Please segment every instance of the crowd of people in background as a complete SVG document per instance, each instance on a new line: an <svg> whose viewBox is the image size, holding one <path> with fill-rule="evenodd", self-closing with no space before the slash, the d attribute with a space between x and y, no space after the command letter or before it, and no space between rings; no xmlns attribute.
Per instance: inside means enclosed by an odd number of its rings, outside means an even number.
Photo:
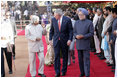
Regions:
<svg viewBox="0 0 118 78"><path fill-rule="evenodd" d="M117 5L113 8L109 7L111 6L106 6L105 8L95 7L91 8L87 7L79 8L78 9L68 8L67 10L63 11L63 13L62 15L66 17L68 17L64 19L66 20L70 19L71 21L73 32L72 40L68 50L68 65L71 65L71 57L74 64L75 62L75 49L74 44L75 46L75 41L79 42L78 39L83 39L83 36L76 37L76 34L73 33L83 33L81 32L77 32L76 28L79 30L77 27L78 23L80 26L83 22L77 20L80 20L83 13L85 15L88 20L84 21L85 23L83 24L90 23L91 20L92 22L91 27L92 25L94 29L92 30L92 27L88 28L88 30L83 30L87 32L82 32L84 33L91 32L91 35L89 33L90 45L90 52L92 52L100 58L100 60L105 60L105 61L107 64L107 66L111 66L111 72L115 72L116 65L115 58L115 44L117 36ZM12 49L14 60L15 58L15 54L14 49L15 51L15 39L17 35L15 26L16 27L13 21L7 20L8 19L21 20L23 19L28 20L32 20L30 16L35 15L39 17L39 22L41 19L41 25L46 29L47 33L45 37L46 37L46 41L48 46L47 49L47 53L45 57L45 61L46 62L42 62L42 64L44 63L47 65L57 64L59 63L55 63L55 46L53 46L50 44L49 35L51 35L51 33L54 33L51 27L52 25L52 19L53 18L55 17L52 12L52 18L50 18L48 18L48 13L44 12L44 14L39 14L38 5L35 0L33 3L29 1L21 2L23 1L7 1L7 4L3 3L1 5L1 15L4 17L2 21L2 25L4 26L7 24L8 26L9 22L11 25L12 27L8 30L13 34L5 34L7 27L6 28L2 27L4 31L1 32L4 33L1 38L2 42L3 40L1 51L2 51L1 58L2 58L1 65L1 76L3 77L5 76L4 65L4 60L3 51L5 51L6 56L8 65L9 67L9 74L12 74L12 67L11 62L12 64L12 58L9 58L13 55L9 52L7 52L7 42L10 41L10 43L8 43L13 45L11 46L14 46ZM82 59L85 57L81 56L83 51L86 50L84 45L86 41L84 41L83 41L82 45L77 45L79 61L80 69L81 73L81 77L85 75L86 74L86 76L90 76L89 71L90 70L85 71L85 73L84 72L82 68L85 68L82 65ZM42 66L42 70L40 69L38 70L42 72L38 75L45 77L45 76L43 72L43 64ZM90 63L90 61L86 60L84 60L85 63L89 65ZM86 51L85 53L86 57L89 59L88 57L90 57L89 54L88 55ZM86 11L82 8L86 8L88 14L86 14ZM66 71L64 71L63 75L67 74L66 73ZM59 76L60 72L59 74L56 74L56 77ZM8 41L7 38L9 36L13 38L8 38ZM57 67L55 67L55 72L57 69ZM87 35L85 40L88 39ZM80 11L82 11L82 13L81 15ZM35 70L33 68L32 66L32 70ZM36 56L32 56L33 58ZM41 58L39 55L39 59ZM13 23L11 24L10 21L11 22ZM28 38L30 37L28 36L27 36ZM89 40L87 41L88 43L89 41ZM88 46L85 47L88 48ZM62 55L64 54L59 54ZM33 71L31 72L34 73ZM34 76L36 75L31 75ZM56 11L58 11L57 9ZM90 21L88 21L89 19ZM41 31L43 31L42 29ZM84 46L84 50L83 48ZM81 49L82 47L82 51ZM43 54L41 55L43 56ZM64 57L63 59L65 59ZM86 65L85 67L87 67ZM54 22L54 19L53 20ZM92 32L93 31L93 34ZM38 39L37 40L38 42ZM83 58L80 58L81 57ZM33 66L33 63L32 64ZM35 66L34 67L35 69ZM89 66L88 67L89 69ZM65 68L66 70L66 67ZM86 73L87 72L87 75Z"/></svg>
<svg viewBox="0 0 118 78"><path fill-rule="evenodd" d="M115 70L114 71L115 67L115 56L114 58L115 48L116 35L117 31L116 33L117 27L117 5L113 8L112 8L108 6L107 6L104 8L95 7L93 8L86 8L88 11L89 13L90 14L86 17L93 22L94 30L94 36L91 37L90 42L91 42L90 46L91 48L91 52L96 52L93 54L97 55L101 60L107 59L104 61L109 65L107 66L112 66L111 68L113 73ZM71 11L69 10L68 9L65 13L69 12L70 14L67 16L71 16L71 19L76 20L74 21L79 20L77 13L78 15L78 13L72 9Z"/></svg>
<svg viewBox="0 0 118 78"><path fill-rule="evenodd" d="M85 8L88 10L89 14L87 17L87 18L93 22L94 30L94 36L92 36L90 42L91 42L90 46L91 48L91 52L96 52L93 54L97 55L101 60L107 59L104 61L109 65L107 66L112 66L112 69L115 69L115 64L114 49L115 51L114 47L116 38L117 21L116 23L117 19L117 5L113 8L112 8L108 6L104 8L95 7L91 8ZM78 14L76 10L72 9L67 9L64 14L67 15L73 19L74 21L79 20ZM111 71L114 72L114 70ZM114 25L115 23L116 25Z"/></svg>
<svg viewBox="0 0 118 78"><path fill-rule="evenodd" d="M36 15L40 17L42 16L40 15L43 15L38 13L38 9L39 5L38 5L37 1L32 1L34 2L30 1L6 1L8 2L2 1L1 4L1 11L4 13L2 13L3 15L6 11L10 11L11 15L12 18L13 16L13 19L18 20L24 20L22 19L26 20L30 20L30 16L32 15Z"/></svg>

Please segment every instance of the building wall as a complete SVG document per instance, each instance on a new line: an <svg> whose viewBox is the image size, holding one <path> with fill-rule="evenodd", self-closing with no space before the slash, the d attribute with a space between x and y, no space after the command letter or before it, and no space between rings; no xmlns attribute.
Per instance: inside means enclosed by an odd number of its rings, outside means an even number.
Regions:
<svg viewBox="0 0 118 78"><path fill-rule="evenodd" d="M60 8L64 11L69 7L66 5L62 5L60 6L52 6L52 9ZM45 12L47 12L47 6L40 6L39 9L39 13L42 14Z"/></svg>

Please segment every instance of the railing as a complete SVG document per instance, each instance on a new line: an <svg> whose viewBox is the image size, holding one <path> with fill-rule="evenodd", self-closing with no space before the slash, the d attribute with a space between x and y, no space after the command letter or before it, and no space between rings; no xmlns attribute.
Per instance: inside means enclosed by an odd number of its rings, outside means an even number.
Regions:
<svg viewBox="0 0 118 78"><path fill-rule="evenodd" d="M24 27L30 23L30 20L17 20L16 22L15 20L17 28L23 29L23 27L26 28Z"/></svg>
<svg viewBox="0 0 118 78"><path fill-rule="evenodd" d="M15 23L16 21L16 25L18 29L24 29L26 25L28 25L30 22L30 20L16 20ZM41 20L40 22L42 22ZM49 21L48 20L48 22L49 22Z"/></svg>

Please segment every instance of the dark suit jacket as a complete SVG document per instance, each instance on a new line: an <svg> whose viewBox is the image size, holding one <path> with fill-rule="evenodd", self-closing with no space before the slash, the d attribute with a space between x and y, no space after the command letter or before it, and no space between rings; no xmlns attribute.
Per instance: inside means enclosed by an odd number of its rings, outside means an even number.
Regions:
<svg viewBox="0 0 118 78"><path fill-rule="evenodd" d="M97 34L97 35L100 39L101 35L101 32L102 34L104 20L105 20L103 16L100 17L102 18L100 18L98 23L97 26L98 29L96 30Z"/></svg>
<svg viewBox="0 0 118 78"><path fill-rule="evenodd" d="M107 29L107 33L108 31L109 33L110 38L109 41L112 40L113 42L113 44L115 44L116 38L117 37L113 34L114 30L117 30L117 18L115 18L112 23L111 26Z"/></svg>
<svg viewBox="0 0 118 78"><path fill-rule="evenodd" d="M75 22L74 31L74 35L76 38L76 35L82 35L85 37L82 39L76 39L76 46L77 50L90 50L90 37L92 37L94 33L94 30L92 21L91 21L87 19L83 20L79 20Z"/></svg>
<svg viewBox="0 0 118 78"><path fill-rule="evenodd" d="M63 45L67 46L67 41L70 40L72 41L73 35L73 31L71 19L70 19L67 17L63 16L61 25L61 29L59 32L58 24L58 20L55 19L57 18L52 18L51 22L51 26L49 36L49 40L52 40L53 38L53 46L55 47L57 44L59 40L60 37L60 40Z"/></svg>

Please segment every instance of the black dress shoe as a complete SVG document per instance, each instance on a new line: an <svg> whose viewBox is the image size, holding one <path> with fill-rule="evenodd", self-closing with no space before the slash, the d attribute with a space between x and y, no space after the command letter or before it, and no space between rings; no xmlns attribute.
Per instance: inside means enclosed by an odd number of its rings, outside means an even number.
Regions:
<svg viewBox="0 0 118 78"><path fill-rule="evenodd" d="M75 56L72 56L72 60L74 64L75 62Z"/></svg>
<svg viewBox="0 0 118 78"><path fill-rule="evenodd" d="M73 61L74 64L75 62L75 60L71 60Z"/></svg>
<svg viewBox="0 0 118 78"><path fill-rule="evenodd" d="M5 77L5 74L1 74L1 77Z"/></svg>
<svg viewBox="0 0 118 78"><path fill-rule="evenodd" d="M91 49L91 52L96 52L96 50L95 49Z"/></svg>
<svg viewBox="0 0 118 78"><path fill-rule="evenodd" d="M100 53L96 56L101 57L103 56L102 53Z"/></svg>
<svg viewBox="0 0 118 78"><path fill-rule="evenodd" d="M93 53L95 53L95 51L90 51Z"/></svg>
<svg viewBox="0 0 118 78"><path fill-rule="evenodd" d="M62 76L65 76L67 74L64 72L63 71Z"/></svg>
<svg viewBox="0 0 118 78"><path fill-rule="evenodd" d="M101 53L99 53L94 53L94 55L97 55Z"/></svg>
<svg viewBox="0 0 118 78"><path fill-rule="evenodd" d="M109 64L106 66L113 66L113 64Z"/></svg>
<svg viewBox="0 0 118 78"><path fill-rule="evenodd" d="M108 61L107 65L111 64L109 63Z"/></svg>
<svg viewBox="0 0 118 78"><path fill-rule="evenodd" d="M102 56L101 58L100 56L100 60L105 60L106 58Z"/></svg>
<svg viewBox="0 0 118 78"><path fill-rule="evenodd" d="M96 56L101 57L101 55L99 54Z"/></svg>
<svg viewBox="0 0 118 78"><path fill-rule="evenodd" d="M113 65L111 69L115 69L115 65L114 67Z"/></svg>
<svg viewBox="0 0 118 78"><path fill-rule="evenodd" d="M112 70L110 71L115 73L115 70Z"/></svg>
<svg viewBox="0 0 118 78"><path fill-rule="evenodd" d="M55 74L55 77L59 77L61 75L59 74Z"/></svg>
<svg viewBox="0 0 118 78"><path fill-rule="evenodd" d="M91 52L95 53L97 51L91 50Z"/></svg>
<svg viewBox="0 0 118 78"><path fill-rule="evenodd" d="M82 77L86 75L84 74L80 74L79 78L80 77Z"/></svg>
<svg viewBox="0 0 118 78"><path fill-rule="evenodd" d="M12 74L13 73L11 69L9 72L9 74Z"/></svg>
<svg viewBox="0 0 118 78"><path fill-rule="evenodd" d="M90 77L88 74L86 77Z"/></svg>
<svg viewBox="0 0 118 78"><path fill-rule="evenodd" d="M43 74L38 73L38 75L40 75L42 77L47 77Z"/></svg>

